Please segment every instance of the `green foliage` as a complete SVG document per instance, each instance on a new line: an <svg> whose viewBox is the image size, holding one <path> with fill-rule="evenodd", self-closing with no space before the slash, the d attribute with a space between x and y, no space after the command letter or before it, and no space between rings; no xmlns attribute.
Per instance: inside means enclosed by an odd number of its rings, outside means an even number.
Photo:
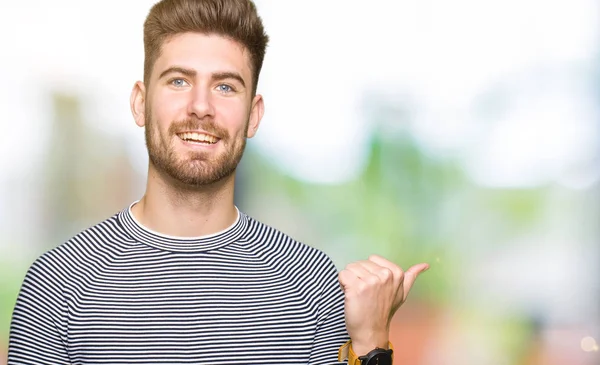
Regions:
<svg viewBox="0 0 600 365"><path fill-rule="evenodd" d="M482 247L495 244L500 238L513 235L535 223L542 216L544 192L533 190L512 191L485 189L475 186L462 170L459 161L436 159L426 154L419 144L406 133L391 136L375 132L371 142L369 159L361 175L355 180L336 185L323 185L305 182L282 173L261 156L250 150L247 159L251 173L246 189L259 196L272 198L279 204L291 207L294 212L289 219L299 215L306 218L304 229L320 241L312 243L329 252L351 252L343 257L346 261L364 259L371 254L379 254L406 268L420 262L428 262L431 267L415 287L412 295L441 305L449 300L460 278L463 266L469 262L462 253L471 246ZM495 237L485 236L491 232ZM262 207L250 207L257 210Z"/></svg>
<svg viewBox="0 0 600 365"><path fill-rule="evenodd" d="M356 259L365 258L371 254L379 254L406 268L418 262L430 262L432 269L428 274L428 285L422 285L423 290L415 289L415 296L426 296L433 300L443 300L451 278L450 266L439 264L449 259L445 245L448 243L441 226L443 219L439 208L449 190L446 185L460 185L462 178L455 165L442 162L436 162L421 153L416 144L408 138L398 141L387 141L376 135L372 142L369 161L362 174L356 179L340 185L323 185L307 183L282 174L256 155L248 159L252 176L247 188L259 195L275 195L280 200L285 200L304 216L308 217L310 224L306 229L318 232L321 247L327 250L328 242L344 241L344 246Z"/></svg>
<svg viewBox="0 0 600 365"><path fill-rule="evenodd" d="M22 262L4 262L0 261L0 348L5 347L8 337L12 313L21 284L27 268Z"/></svg>

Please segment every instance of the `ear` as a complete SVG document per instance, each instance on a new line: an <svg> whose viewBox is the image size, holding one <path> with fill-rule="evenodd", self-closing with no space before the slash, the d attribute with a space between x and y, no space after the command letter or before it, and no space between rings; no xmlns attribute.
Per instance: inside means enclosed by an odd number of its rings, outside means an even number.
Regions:
<svg viewBox="0 0 600 365"><path fill-rule="evenodd" d="M264 114L264 103L262 95L257 95L253 99L250 113L248 129L247 138L252 138L256 133L259 127L262 118Z"/></svg>
<svg viewBox="0 0 600 365"><path fill-rule="evenodd" d="M145 117L145 107L146 89L144 83L141 81L137 81L134 86L130 98L130 105L133 116L136 124L140 127L144 127L146 122Z"/></svg>

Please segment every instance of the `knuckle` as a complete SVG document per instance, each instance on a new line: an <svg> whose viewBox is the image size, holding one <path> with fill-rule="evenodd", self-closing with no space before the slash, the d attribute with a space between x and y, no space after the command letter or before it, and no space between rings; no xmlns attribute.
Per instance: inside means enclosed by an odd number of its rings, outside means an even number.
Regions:
<svg viewBox="0 0 600 365"><path fill-rule="evenodd" d="M389 281L394 275L392 271L388 268L383 267L380 269L378 274L380 278L384 281Z"/></svg>
<svg viewBox="0 0 600 365"><path fill-rule="evenodd" d="M380 282L380 280L378 276L374 275L370 275L364 279L365 282L369 284L369 286L375 286L379 284Z"/></svg>
<svg viewBox="0 0 600 365"><path fill-rule="evenodd" d="M341 282L348 283L352 281L353 275L350 271L346 270L343 270L338 274L338 278Z"/></svg>
<svg viewBox="0 0 600 365"><path fill-rule="evenodd" d="M395 277L401 279L402 279L404 275L404 271L398 266L394 265L394 266L391 270L394 276Z"/></svg>
<svg viewBox="0 0 600 365"><path fill-rule="evenodd" d="M365 292L367 290L368 286L366 282L362 281L361 281L357 283L355 290L357 294L361 294Z"/></svg>

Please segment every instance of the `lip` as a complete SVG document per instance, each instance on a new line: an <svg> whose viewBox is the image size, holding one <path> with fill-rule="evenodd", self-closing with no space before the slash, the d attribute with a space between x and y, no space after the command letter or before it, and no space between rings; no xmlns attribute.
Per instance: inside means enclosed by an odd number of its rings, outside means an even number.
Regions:
<svg viewBox="0 0 600 365"><path fill-rule="evenodd" d="M203 130L183 130L185 131L180 131L176 133L178 136L185 133L193 133L204 134L214 138L220 140L221 138L214 134L207 132Z"/></svg>
<svg viewBox="0 0 600 365"><path fill-rule="evenodd" d="M221 138L218 137L213 134L200 130L189 130L178 132L177 131L176 135L179 141L185 146L189 148L196 149L210 149L214 148L221 142ZM201 144L187 141L181 138L181 135L185 133L193 133L204 134L212 137L218 140L212 144Z"/></svg>

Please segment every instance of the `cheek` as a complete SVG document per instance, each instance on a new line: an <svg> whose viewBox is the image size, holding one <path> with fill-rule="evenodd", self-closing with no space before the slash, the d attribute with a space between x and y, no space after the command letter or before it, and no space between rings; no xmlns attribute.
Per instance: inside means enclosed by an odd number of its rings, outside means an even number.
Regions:
<svg viewBox="0 0 600 365"><path fill-rule="evenodd" d="M153 122L162 131L166 131L173 121L185 119L186 115L185 102L181 96L172 94L164 93L162 94L158 93L152 97L151 115Z"/></svg>
<svg viewBox="0 0 600 365"><path fill-rule="evenodd" d="M237 102L226 100L220 102L216 109L218 110L217 123L228 130L231 136L244 134L249 115L248 108L244 104L239 102L239 99Z"/></svg>

